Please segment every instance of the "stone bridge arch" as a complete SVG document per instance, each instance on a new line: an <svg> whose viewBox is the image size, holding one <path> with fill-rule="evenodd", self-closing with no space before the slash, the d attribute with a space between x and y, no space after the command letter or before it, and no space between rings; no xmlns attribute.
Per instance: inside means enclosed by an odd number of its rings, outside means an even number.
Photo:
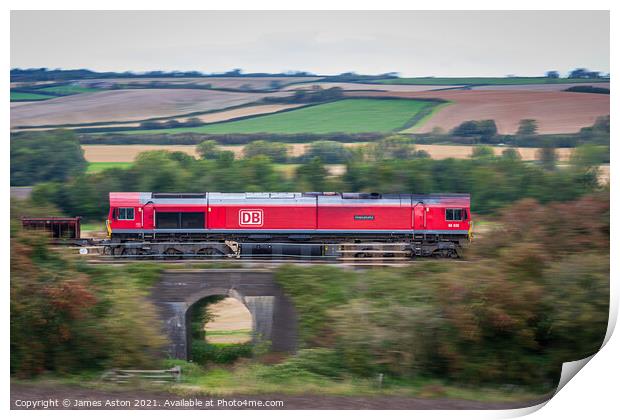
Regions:
<svg viewBox="0 0 620 420"><path fill-rule="evenodd" d="M151 299L158 308L164 330L170 342L167 352L170 357L187 360L190 341L188 331L190 307L208 296L221 295L233 297L245 305L252 317L252 334L255 343L265 341L271 342L271 350L278 352L295 352L297 344L297 319L293 304L274 279L273 273L267 270L245 269L187 269L164 271L161 278L152 288Z"/></svg>

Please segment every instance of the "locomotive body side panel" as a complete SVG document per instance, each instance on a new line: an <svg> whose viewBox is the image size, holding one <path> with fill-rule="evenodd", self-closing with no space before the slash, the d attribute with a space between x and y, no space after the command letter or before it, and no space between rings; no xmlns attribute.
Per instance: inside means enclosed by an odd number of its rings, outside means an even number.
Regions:
<svg viewBox="0 0 620 420"><path fill-rule="evenodd" d="M208 226L210 230L217 231L225 230L238 231L312 231L316 229L316 197L304 197L299 193L280 193L236 194L209 193L208 210L210 217Z"/></svg>
<svg viewBox="0 0 620 420"><path fill-rule="evenodd" d="M367 199L363 198L345 198L338 196L318 196L318 231L340 231L344 232L367 231L376 231L402 233L412 230L410 200L397 196L386 198Z"/></svg>

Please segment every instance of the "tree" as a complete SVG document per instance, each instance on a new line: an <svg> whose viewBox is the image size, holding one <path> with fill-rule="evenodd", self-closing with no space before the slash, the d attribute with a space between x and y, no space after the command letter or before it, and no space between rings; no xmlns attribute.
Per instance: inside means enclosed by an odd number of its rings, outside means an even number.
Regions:
<svg viewBox="0 0 620 420"><path fill-rule="evenodd" d="M399 135L393 135L384 138L373 144L371 144L368 150L370 157L377 161L389 159L400 159L404 160L412 158L415 150L412 138L407 136Z"/></svg>
<svg viewBox="0 0 620 420"><path fill-rule="evenodd" d="M533 135L537 134L538 125L535 119L524 119L519 121L519 126L517 131L517 135Z"/></svg>
<svg viewBox="0 0 620 420"><path fill-rule="evenodd" d="M468 137L472 137L479 136L482 141L487 141L497 134L497 127L494 120L483 120L481 121L466 121L460 124L460 125L453 129L452 134L456 136Z"/></svg>
<svg viewBox="0 0 620 420"><path fill-rule="evenodd" d="M314 157L311 161L298 167L296 173L296 177L301 190L310 191L326 191L328 171L324 166L320 158Z"/></svg>
<svg viewBox="0 0 620 420"><path fill-rule="evenodd" d="M610 150L609 146L587 145L583 145L574 149L571 156L571 164L584 167L593 167L610 162Z"/></svg>
<svg viewBox="0 0 620 420"><path fill-rule="evenodd" d="M548 170L554 170L557 162L557 156L555 148L547 145L543 146L545 147L540 148L537 154L538 159L541 163L543 167Z"/></svg>
<svg viewBox="0 0 620 420"><path fill-rule="evenodd" d="M213 140L208 140L199 144L196 148L197 153L201 156L202 159L218 159L220 152L219 146L217 142Z"/></svg>
<svg viewBox="0 0 620 420"><path fill-rule="evenodd" d="M333 141L319 141L311 143L301 160L308 161L315 157L319 157L322 162L333 164L342 163L346 162L350 158L351 154L342 143Z"/></svg>
<svg viewBox="0 0 620 420"><path fill-rule="evenodd" d="M11 184L16 186L31 185L46 181L65 181L72 176L84 173L88 165L78 139L74 132L69 130L57 130L49 132L29 132L12 136L10 152L11 176Z"/></svg>
<svg viewBox="0 0 620 420"><path fill-rule="evenodd" d="M560 77L559 72L554 70L552 71L547 71L546 73L546 77L552 79L556 79Z"/></svg>
<svg viewBox="0 0 620 420"><path fill-rule="evenodd" d="M521 156L518 150L518 149L510 147L502 151L502 157L507 160L521 160Z"/></svg>
<svg viewBox="0 0 620 420"><path fill-rule="evenodd" d="M250 158L261 155L267 156L273 161L279 163L284 163L287 159L288 147L283 143L271 142L260 140L247 144L243 149L244 158Z"/></svg>
<svg viewBox="0 0 620 420"><path fill-rule="evenodd" d="M473 159L477 159L490 158L494 157L494 153L493 148L492 148L488 146L484 146L480 145L482 146L477 146L473 148L471 156Z"/></svg>

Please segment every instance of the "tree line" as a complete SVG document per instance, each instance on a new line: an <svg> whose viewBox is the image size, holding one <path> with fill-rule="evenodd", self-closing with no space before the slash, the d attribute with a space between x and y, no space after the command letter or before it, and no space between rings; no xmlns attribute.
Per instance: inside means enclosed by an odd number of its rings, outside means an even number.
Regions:
<svg viewBox="0 0 620 420"><path fill-rule="evenodd" d="M262 191L357 191L389 193L437 193L441 192L472 193L472 212L489 213L525 197L530 197L543 202L574 200L582 195L599 189L596 168L582 165L570 165L566 167L539 165L521 161L511 153L498 157L483 153L471 159L456 159L434 160L422 157L404 159L394 158L400 153L397 146L393 151L385 150L382 156L360 154L346 164L344 175L332 176L318 156L298 166L290 176L278 170L270 158L262 154L235 160L231 153L206 154L207 159L197 159L181 152L152 151L140 154L130 168L111 168L98 173L80 173L63 181L41 182L33 189L33 199L39 203L52 203L68 215L81 216L89 219L100 220L108 213L108 192L113 191L156 191L160 192L201 191L245 192Z"/></svg>
<svg viewBox="0 0 620 420"><path fill-rule="evenodd" d="M578 133L556 134L539 134L537 120L527 119L520 121L517 133L513 135L498 134L494 120L466 121L449 132L437 129L428 133L412 134L399 134L409 137L419 144L457 144L470 145L474 144L507 145L517 147L539 147L544 144L553 147L574 147L583 144L609 145L610 129L609 116L599 117L592 126L583 128ZM148 134L140 133L132 134L125 129L110 127L106 133L100 128L77 128L80 144L126 144L195 145L207 140L214 140L223 145L235 145L246 144L256 140L263 140L287 143L308 143L321 140L326 140L346 143L365 142L375 142L394 133L334 133L324 134L302 133L291 134L259 133L202 134L198 133ZM170 128L186 126L197 126L203 124L195 120L180 123L174 120L166 122L143 122L150 128ZM126 130L121 134L113 131ZM25 135L17 133L12 136Z"/></svg>

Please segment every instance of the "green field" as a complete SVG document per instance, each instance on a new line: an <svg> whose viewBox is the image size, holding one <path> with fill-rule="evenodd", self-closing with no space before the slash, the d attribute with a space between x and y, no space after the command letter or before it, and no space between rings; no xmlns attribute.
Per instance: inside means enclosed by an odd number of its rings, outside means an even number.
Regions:
<svg viewBox="0 0 620 420"><path fill-rule="evenodd" d="M46 95L42 94L29 93L10 91L10 101L37 101L49 99L53 98L53 96Z"/></svg>
<svg viewBox="0 0 620 420"><path fill-rule="evenodd" d="M508 85L531 84L547 84L570 83L592 83L609 82L609 79L603 79L563 78L554 79L545 77L509 77L505 78L495 77L465 77L461 78L457 77L453 78L431 77L424 77L420 78L406 78L373 80L371 83L388 84L422 85L485 85L489 84L494 85Z"/></svg>
<svg viewBox="0 0 620 420"><path fill-rule="evenodd" d="M79 86L69 85L65 85L61 86L56 86L48 87L37 89L38 91L55 94L62 95L70 95L82 93L96 92L101 91L101 89L93 88L88 88Z"/></svg>
<svg viewBox="0 0 620 420"><path fill-rule="evenodd" d="M236 133L280 133L284 134L301 133L315 133L320 134L338 132L358 133L363 132L390 132L408 127L414 123L416 115L438 105L434 102L403 99L347 99L268 115L249 118L235 121L210 124L201 127L151 130L128 131L125 133L136 134L176 133L189 132L217 134Z"/></svg>
<svg viewBox="0 0 620 420"><path fill-rule="evenodd" d="M88 173L97 173L110 168L128 168L134 163L130 162L89 162L87 170Z"/></svg>

